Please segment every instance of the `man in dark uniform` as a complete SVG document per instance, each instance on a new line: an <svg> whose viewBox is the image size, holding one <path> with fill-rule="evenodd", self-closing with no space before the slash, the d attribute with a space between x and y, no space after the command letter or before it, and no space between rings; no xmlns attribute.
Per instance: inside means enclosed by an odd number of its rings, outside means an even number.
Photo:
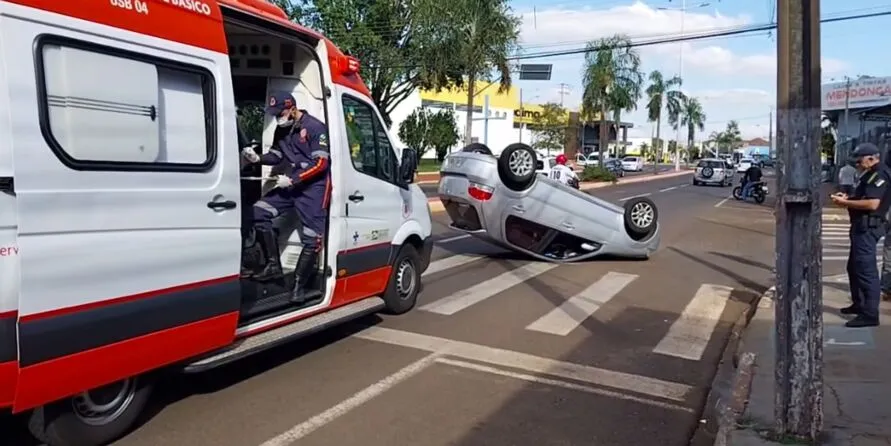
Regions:
<svg viewBox="0 0 891 446"><path fill-rule="evenodd" d="M853 154L857 167L861 174L851 198L840 192L832 195L831 199L835 204L848 209L850 218L850 238L851 242L847 268L853 304L840 310L842 314L857 316L853 319L847 322L846 326L855 328L877 326L879 322L879 309L881 289L876 262L876 246L879 240L884 234L887 223L886 216L889 201L887 195L891 181L891 171L879 161L879 150L875 145L868 143L858 145Z"/></svg>
<svg viewBox="0 0 891 446"><path fill-rule="evenodd" d="M276 118L280 130L286 130L275 145L266 153L261 156L249 148L242 151L244 158L250 162L271 165L286 162L291 170L289 174L276 176L276 187L253 206L253 224L266 257L266 264L263 270L253 275L256 280L268 280L283 275L277 238L274 232L272 220L284 212L292 209L296 210L301 220L300 237L303 246L295 268L295 287L291 301L298 302L304 301L317 271L317 256L322 247L327 218L327 210L330 190L329 153L326 125L303 110L297 108L295 99L288 93L278 93L270 97L266 112Z"/></svg>

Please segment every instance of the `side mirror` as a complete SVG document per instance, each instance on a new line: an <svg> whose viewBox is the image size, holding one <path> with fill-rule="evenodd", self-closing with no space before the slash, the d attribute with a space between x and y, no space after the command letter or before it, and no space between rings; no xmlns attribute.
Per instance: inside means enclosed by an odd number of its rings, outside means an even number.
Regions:
<svg viewBox="0 0 891 446"><path fill-rule="evenodd" d="M416 173L418 165L417 152L411 148L407 148L402 150L401 162L399 171L401 180L405 184L410 184L414 182L415 173Z"/></svg>

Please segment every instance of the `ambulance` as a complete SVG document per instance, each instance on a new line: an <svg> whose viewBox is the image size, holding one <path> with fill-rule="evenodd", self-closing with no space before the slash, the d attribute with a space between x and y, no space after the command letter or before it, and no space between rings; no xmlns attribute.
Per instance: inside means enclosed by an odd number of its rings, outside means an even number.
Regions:
<svg viewBox="0 0 891 446"><path fill-rule="evenodd" d="M405 313L414 307L432 247L430 208L414 178L418 157L411 150L397 151L359 73L359 61L344 54L323 35L289 21L283 11L264 0L0 0L0 410L27 418L32 435L49 446L105 444L125 435L146 405L160 371L202 372L352 319L378 312ZM253 143L268 151L278 126L261 112L271 92L290 91L300 107L327 124L331 163L328 228L319 262L316 298L298 305L289 299L292 280L259 283L240 276L252 206L269 187L263 179L275 174L275 167L261 171L243 162L240 148ZM278 219L285 269L292 268L300 249L294 218Z"/></svg>

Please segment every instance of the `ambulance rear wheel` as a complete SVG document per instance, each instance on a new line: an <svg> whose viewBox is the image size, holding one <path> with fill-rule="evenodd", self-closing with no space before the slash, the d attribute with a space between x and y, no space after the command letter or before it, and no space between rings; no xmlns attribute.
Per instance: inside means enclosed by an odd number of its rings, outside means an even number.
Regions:
<svg viewBox="0 0 891 446"><path fill-rule="evenodd" d="M402 314L411 310L416 304L421 285L421 259L416 249L411 244L404 244L400 250L393 267L386 291L383 296L386 305L385 311L390 314Z"/></svg>
<svg viewBox="0 0 891 446"><path fill-rule="evenodd" d="M98 446L107 444L125 435L134 425L147 404L153 387L147 378L137 378L133 377L82 393L69 398L35 409L29 421L29 429L36 438L50 446Z"/></svg>

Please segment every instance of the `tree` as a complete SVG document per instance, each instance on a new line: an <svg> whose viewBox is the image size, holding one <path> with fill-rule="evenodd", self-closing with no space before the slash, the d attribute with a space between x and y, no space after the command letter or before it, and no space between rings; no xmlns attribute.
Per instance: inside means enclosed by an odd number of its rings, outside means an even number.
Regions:
<svg viewBox="0 0 891 446"><path fill-rule="evenodd" d="M640 145L639 149L641 157L646 161L649 157L649 149L650 149L649 145L645 142L644 142Z"/></svg>
<svg viewBox="0 0 891 446"><path fill-rule="evenodd" d="M663 108L663 103L667 109L669 117L677 116L680 111L682 102L684 95L680 90L682 83L682 78L675 76L667 80L665 80L661 71L655 70L649 74L650 85L646 88L648 120L656 123L656 132L654 141L660 139L661 133L661 124ZM662 157L661 150L657 152L656 159L661 161Z"/></svg>
<svg viewBox="0 0 891 446"><path fill-rule="evenodd" d="M449 149L457 143L460 136L457 128L453 111L449 109L444 109L434 113L424 108L417 108L399 125L398 137L409 147L417 151L420 157L431 149L435 150L437 160L441 162L447 154Z"/></svg>
<svg viewBox="0 0 891 446"><path fill-rule="evenodd" d="M677 116L670 120L675 130L680 126L686 127L687 131L687 149L692 153L694 139L697 128L703 132L705 127L706 115L698 98L685 96L681 103L681 107Z"/></svg>
<svg viewBox="0 0 891 446"><path fill-rule="evenodd" d="M555 103L548 103L543 105L543 109L533 124L533 132L535 136L535 149L544 150L550 155L551 150L558 151L564 148L566 137L566 129L568 121L568 115L566 109L560 105Z"/></svg>
<svg viewBox="0 0 891 446"><path fill-rule="evenodd" d="M599 112L601 124L598 150L600 159L604 159L604 150L608 143L609 135L605 118L613 111L614 121L618 124L621 111L635 110L637 102L642 96L643 75L640 70L640 56L632 47L630 39L622 34L587 43L582 75L584 88L581 107L582 115L589 119Z"/></svg>
<svg viewBox="0 0 891 446"><path fill-rule="evenodd" d="M727 124L723 134L724 143L728 146L731 151L736 149L741 146L742 140L741 134L737 120L730 120Z"/></svg>
<svg viewBox="0 0 891 446"><path fill-rule="evenodd" d="M438 83L450 83L458 87L465 87L467 92L467 108L464 140L465 144L470 144L472 135L473 111L476 95L476 82L482 80L499 82L498 92L508 91L512 83L511 68L508 58L517 47L520 21L518 17L514 16L507 0L453 0L449 1L427 0L419 0L428 6L424 17L442 27L442 32L436 35L438 41L445 42L444 49L437 53L439 55L436 74Z"/></svg>

